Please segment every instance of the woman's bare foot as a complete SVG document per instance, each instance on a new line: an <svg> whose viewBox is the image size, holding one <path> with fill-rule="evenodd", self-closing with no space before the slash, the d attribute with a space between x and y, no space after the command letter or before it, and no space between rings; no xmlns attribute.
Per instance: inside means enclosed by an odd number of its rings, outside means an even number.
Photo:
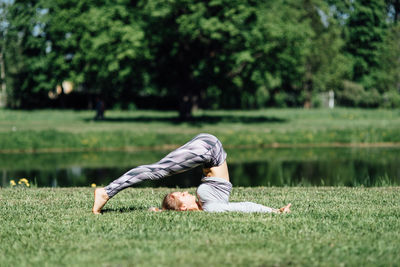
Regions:
<svg viewBox="0 0 400 267"><path fill-rule="evenodd" d="M104 188L96 188L94 192L94 204L92 210L93 213L96 214L100 214L101 212L102 207L106 204L109 198Z"/></svg>
<svg viewBox="0 0 400 267"><path fill-rule="evenodd" d="M290 212L291 203L289 203L289 204L279 209L280 212L283 213L290 213L291 211Z"/></svg>

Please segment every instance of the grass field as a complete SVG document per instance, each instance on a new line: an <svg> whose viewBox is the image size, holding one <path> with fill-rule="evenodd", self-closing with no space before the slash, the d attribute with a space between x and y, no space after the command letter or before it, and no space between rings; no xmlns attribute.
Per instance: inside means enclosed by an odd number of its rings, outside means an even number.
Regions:
<svg viewBox="0 0 400 267"><path fill-rule="evenodd" d="M400 187L272 187L234 188L230 201L252 201L277 208L291 202L293 213L284 215L228 213L214 214L202 212L169 212L153 213L146 210L151 206L159 206L161 197L172 190L164 188L130 188L122 192L108 203L103 215L95 216L90 213L93 197L92 188L0 188L0 266L242 266L265 266L310 265L333 266L345 265L356 266L398 266L400 261ZM95 150L111 150L110 154L115 154L108 164L123 161L117 150L129 150L140 159L146 154L156 157L165 150L154 151L150 149L168 149L178 146L202 131L217 135L228 150L247 147L250 154L241 153L231 160L241 162L254 153L253 147L284 146L400 146L400 110L327 109L315 110L291 109L270 109L257 111L198 111L191 122L182 123L176 120L177 112L136 111L107 111L105 121L95 122L93 111L61 111L57 110L25 111L0 110L0 167L40 164L35 153L22 162L18 153L45 152L88 151L82 159L92 166L102 166L105 160L98 159ZM67 164L64 153L43 153L54 164ZM297 156L290 149L282 157L287 160ZM318 158L325 156L306 152L303 157ZM274 156L261 154L255 156L261 158Z"/></svg>
<svg viewBox="0 0 400 267"><path fill-rule="evenodd" d="M147 147L160 147L177 146L200 132L207 132L216 135L226 147L248 146L252 147L278 145L332 145L345 144L400 143L400 110L376 110L346 109L340 108L335 110L321 109L271 109L255 111L199 111L194 114L194 119L190 122L182 123L178 121L176 112L138 111L106 111L106 121L93 121L94 111L64 111L56 110L22 111L0 110L0 151L4 152L31 151L56 151L106 149L118 150L123 149L133 149Z"/></svg>
<svg viewBox="0 0 400 267"><path fill-rule="evenodd" d="M275 207L291 202L293 213L284 215L228 213L216 214L201 212L170 212L154 213L146 211L148 207L158 205L162 196L172 189L126 189L107 204L103 215L95 216L90 213L92 201L92 188L51 189L47 188L12 188L0 189L0 266L214 266L263 266L310 265L333 266L345 265L356 266L398 266L400 259L400 187L377 188L315 187L259 188L234 188L231 201L252 201Z"/></svg>

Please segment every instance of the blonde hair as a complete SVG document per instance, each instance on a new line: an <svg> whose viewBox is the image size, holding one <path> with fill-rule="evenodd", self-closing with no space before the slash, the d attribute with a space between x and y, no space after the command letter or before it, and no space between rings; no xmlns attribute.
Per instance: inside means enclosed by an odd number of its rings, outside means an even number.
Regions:
<svg viewBox="0 0 400 267"><path fill-rule="evenodd" d="M164 198L162 202L162 209L165 210L179 210L181 203L178 199L171 195L174 193L168 193Z"/></svg>

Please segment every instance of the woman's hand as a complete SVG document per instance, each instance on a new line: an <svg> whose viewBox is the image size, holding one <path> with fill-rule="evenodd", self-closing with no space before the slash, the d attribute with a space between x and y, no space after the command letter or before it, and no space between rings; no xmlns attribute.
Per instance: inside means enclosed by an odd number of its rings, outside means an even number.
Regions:
<svg viewBox="0 0 400 267"><path fill-rule="evenodd" d="M289 204L279 209L280 213L290 213L291 211L290 212L291 203L289 203Z"/></svg>
<svg viewBox="0 0 400 267"><path fill-rule="evenodd" d="M151 211L156 212L161 212L162 210L156 207L151 207L147 210Z"/></svg>

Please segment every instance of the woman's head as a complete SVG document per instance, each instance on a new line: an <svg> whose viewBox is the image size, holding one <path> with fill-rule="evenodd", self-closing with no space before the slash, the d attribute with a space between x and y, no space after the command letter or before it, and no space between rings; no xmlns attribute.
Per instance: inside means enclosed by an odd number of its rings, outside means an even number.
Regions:
<svg viewBox="0 0 400 267"><path fill-rule="evenodd" d="M163 210L175 210L179 211L194 210L198 210L200 209L195 196L192 195L185 191L186 192L176 192L170 193L165 196L163 200L162 205Z"/></svg>
<svg viewBox="0 0 400 267"><path fill-rule="evenodd" d="M177 198L173 197L172 193L168 193L164 198L162 202L162 209L165 210L179 210L180 204L181 204Z"/></svg>

